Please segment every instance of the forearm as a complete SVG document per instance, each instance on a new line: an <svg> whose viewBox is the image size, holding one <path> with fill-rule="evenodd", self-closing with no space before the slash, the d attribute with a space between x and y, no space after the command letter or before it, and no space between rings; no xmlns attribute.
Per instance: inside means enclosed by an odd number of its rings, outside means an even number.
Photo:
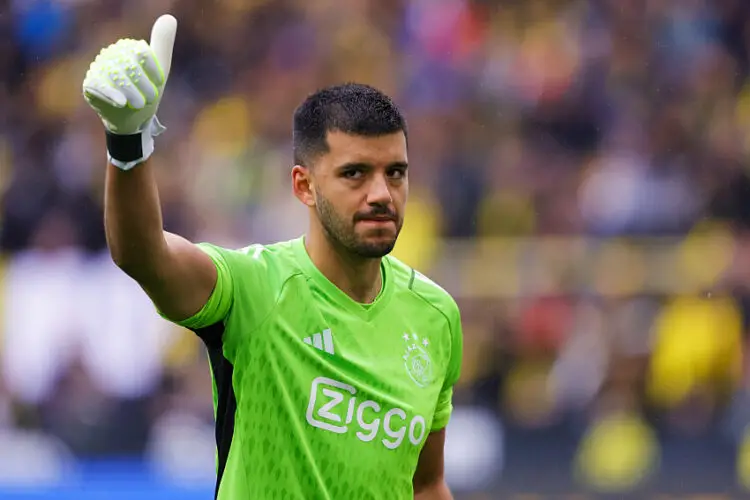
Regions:
<svg viewBox="0 0 750 500"><path fill-rule="evenodd" d="M453 500L453 497L448 487L447 483L443 480L430 485L426 485L417 491L415 491L414 500Z"/></svg>
<svg viewBox="0 0 750 500"><path fill-rule="evenodd" d="M167 249L162 222L162 216L157 187L149 160L128 171L123 171L112 165L108 165L106 175L104 213L107 243L114 262L129 274L148 273L157 269L159 260L163 259Z"/></svg>

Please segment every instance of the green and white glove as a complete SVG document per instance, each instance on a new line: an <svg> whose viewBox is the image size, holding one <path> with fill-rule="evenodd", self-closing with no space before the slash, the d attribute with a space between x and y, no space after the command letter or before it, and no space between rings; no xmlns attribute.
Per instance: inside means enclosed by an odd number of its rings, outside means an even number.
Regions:
<svg viewBox="0 0 750 500"><path fill-rule="evenodd" d="M165 130L156 117L157 110L163 94L170 70L177 25L176 19L170 15L163 15L157 19L152 29L150 44L143 40L121 39L102 50L91 64L83 82L83 94L85 99L101 118L106 130L108 160L114 165L124 170L128 170L148 159L154 151L154 138Z"/></svg>

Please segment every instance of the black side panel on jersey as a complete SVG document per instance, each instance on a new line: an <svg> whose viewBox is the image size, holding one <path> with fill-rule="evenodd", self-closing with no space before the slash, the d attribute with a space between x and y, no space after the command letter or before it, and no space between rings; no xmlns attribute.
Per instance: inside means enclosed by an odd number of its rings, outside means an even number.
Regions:
<svg viewBox="0 0 750 500"><path fill-rule="evenodd" d="M237 404L232 382L233 378L233 365L224 357L222 339L224 331L224 323L218 323L205 328L194 330L206 345L208 353L217 393L216 424L215 434L218 454L217 478L214 498L217 499L222 478L226 465L234 432L235 416Z"/></svg>

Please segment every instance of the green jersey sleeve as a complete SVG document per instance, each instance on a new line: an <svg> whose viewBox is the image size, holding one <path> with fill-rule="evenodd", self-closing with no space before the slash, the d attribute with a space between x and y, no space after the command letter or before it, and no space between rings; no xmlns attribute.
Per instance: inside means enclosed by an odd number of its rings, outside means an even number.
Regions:
<svg viewBox="0 0 750 500"><path fill-rule="evenodd" d="M205 305L194 315L183 320L173 322L179 325L192 330L203 328L223 321L227 316L232 306L234 297L234 287L233 276L226 256L227 250L207 243L199 243L198 247L210 256L217 270L217 280L214 289ZM164 316L160 311L160 315Z"/></svg>
<svg viewBox="0 0 750 500"><path fill-rule="evenodd" d="M438 431L447 426L453 409L452 400L453 392L453 388L460 376L463 351L463 338L459 308L452 300L451 307L447 312L449 323L451 338L451 351L449 364L436 407L431 430L433 432Z"/></svg>
<svg viewBox="0 0 750 500"><path fill-rule="evenodd" d="M233 338L242 333L251 333L268 314L274 305L276 296L273 289L277 280L273 278L278 274L276 259L271 258L264 245L252 245L238 250L228 249L209 243L198 243L198 247L211 257L217 270L217 282L207 302L199 311L189 318L174 323L195 331L220 323L236 323L235 328L225 328L222 339L225 344L234 347L239 339ZM238 302L242 303L241 313L234 314Z"/></svg>

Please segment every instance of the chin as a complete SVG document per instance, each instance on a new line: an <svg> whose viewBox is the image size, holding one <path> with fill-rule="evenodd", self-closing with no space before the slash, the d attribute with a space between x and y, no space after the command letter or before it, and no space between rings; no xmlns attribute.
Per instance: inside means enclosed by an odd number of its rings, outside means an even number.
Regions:
<svg viewBox="0 0 750 500"><path fill-rule="evenodd" d="M352 249L355 254L365 258L380 258L389 254L395 246L396 241L395 238L379 239L371 238L362 240Z"/></svg>

